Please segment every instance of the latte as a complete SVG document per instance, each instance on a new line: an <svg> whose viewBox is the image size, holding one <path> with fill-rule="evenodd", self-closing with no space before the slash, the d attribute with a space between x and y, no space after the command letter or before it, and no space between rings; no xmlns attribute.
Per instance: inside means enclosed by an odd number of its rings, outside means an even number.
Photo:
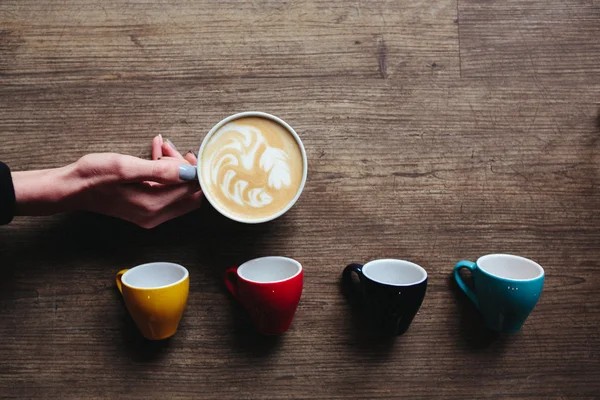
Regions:
<svg viewBox="0 0 600 400"><path fill-rule="evenodd" d="M225 123L205 139L200 157L200 178L205 195L218 210L234 219L246 222L262 222L280 214L293 204L303 187L305 176L305 170L303 152L300 144L291 132L282 125L271 119L259 116L243 116Z"/></svg>

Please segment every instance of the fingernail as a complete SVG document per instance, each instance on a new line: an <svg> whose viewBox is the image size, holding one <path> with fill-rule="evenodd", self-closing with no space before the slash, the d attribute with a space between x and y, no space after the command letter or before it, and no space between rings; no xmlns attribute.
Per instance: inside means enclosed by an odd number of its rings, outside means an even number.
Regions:
<svg viewBox="0 0 600 400"><path fill-rule="evenodd" d="M173 143L168 139L165 139L165 140L173 149L177 151L177 149Z"/></svg>
<svg viewBox="0 0 600 400"><path fill-rule="evenodd" d="M158 135L160 142L161 146L164 141L163 138L161 134Z"/></svg>
<svg viewBox="0 0 600 400"><path fill-rule="evenodd" d="M195 156L197 159L197 155L193 150L189 150L186 154L191 154Z"/></svg>
<svg viewBox="0 0 600 400"><path fill-rule="evenodd" d="M197 171L196 167L188 164L181 164L179 167L179 178L182 180L191 180L195 179L197 175Z"/></svg>

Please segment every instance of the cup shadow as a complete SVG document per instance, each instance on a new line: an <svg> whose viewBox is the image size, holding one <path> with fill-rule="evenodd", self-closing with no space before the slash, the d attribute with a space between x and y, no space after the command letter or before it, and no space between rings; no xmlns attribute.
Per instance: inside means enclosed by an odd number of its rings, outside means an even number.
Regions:
<svg viewBox="0 0 600 400"><path fill-rule="evenodd" d="M195 259L203 268L193 273L200 275L200 279L215 287L221 288L226 292L223 281L223 275L226 269L234 266L238 266L247 261L258 257L278 255L285 256L292 256L288 254L276 254L272 247L277 245L272 243L277 238L288 236L293 228L292 219L286 214L268 223L256 224L245 224L230 220L219 213L206 201L196 220L201 222L195 228L197 232L195 236Z"/></svg>
<svg viewBox="0 0 600 400"><path fill-rule="evenodd" d="M245 309L233 299L229 300L236 303L231 307L235 310L232 314L232 322L230 341L231 348L236 354L240 354L253 359L265 359L276 352L281 348L284 341L285 333L278 335L263 335L257 332L246 313Z"/></svg>
<svg viewBox="0 0 600 400"><path fill-rule="evenodd" d="M275 255L291 256L287 254L274 254L269 245L269 238L278 237L288 235L291 229L287 214L265 224L244 224L233 221L223 216L208 204L201 212L202 229L211 233L203 237L196 250L196 259L202 270L193 271L197 286L194 290L212 292L216 291L227 298L225 312L229 312L229 316L225 326L220 327L221 331L213 333L222 336L226 331L225 341L236 354L242 354L253 359L265 358L277 351L284 341L285 334L269 336L258 333L253 326L245 309L229 292L224 285L224 274L227 269L234 266L238 266L247 261L259 257Z"/></svg>
<svg viewBox="0 0 600 400"><path fill-rule="evenodd" d="M163 340L150 340L143 337L127 310L124 302L119 292L115 289L115 296L118 296L123 309L122 315L118 323L120 334L120 343L124 352L131 361L143 363L151 363L159 360L166 356L172 343L172 338L168 338Z"/></svg>
<svg viewBox="0 0 600 400"><path fill-rule="evenodd" d="M353 293L340 276L339 285L339 289L341 294L346 300L347 313L350 317L346 319L346 328L350 333L350 348L358 353L363 354L367 353L383 359L390 357L392 353L391 349L398 345L401 341L402 335L389 335L378 330L369 319L361 299Z"/></svg>
<svg viewBox="0 0 600 400"><path fill-rule="evenodd" d="M460 288L454 278L454 274L450 273L447 277L448 286L452 293L455 301L455 305L459 311L459 338L461 346L466 349L473 351L477 351L484 350L491 347L503 347L509 335L493 331L486 327L483 317L472 302ZM470 278L463 278L467 284L471 284Z"/></svg>
<svg viewBox="0 0 600 400"><path fill-rule="evenodd" d="M152 341L144 338L131 318L114 283L114 274L120 269L134 266L145 262L165 260L183 264L190 272L190 296L206 295L219 300L223 295L229 299L224 302L223 312L231 312L230 318L224 324L210 325L216 330L209 333L222 336L224 331L230 337L225 339L235 351L242 352L256 358L265 356L280 348L283 338L258 335L250 323L243 308L228 292L223 283L223 273L228 268L260 256L288 254L273 254L278 246L272 239L288 235L293 228L292 220L286 214L267 224L242 224L228 219L217 211L205 200L200 209L150 230L145 230L125 221L96 214L73 213L22 222L22 229L7 230L0 245L0 252L4 253L5 265L28 265L27 271L0 267L4 274L0 286L0 301L11 301L16 298L37 296L35 290L26 291L15 283L32 274L40 280L54 280L58 274L72 278L74 271L85 271L86 266L92 264L97 267L105 267L106 271L94 272L102 281L101 289L106 284L114 287L114 300L122 310L110 315L112 320L102 321L120 329L115 344L134 360L151 362L166 354L172 340ZM195 318L188 308L182 318Z"/></svg>

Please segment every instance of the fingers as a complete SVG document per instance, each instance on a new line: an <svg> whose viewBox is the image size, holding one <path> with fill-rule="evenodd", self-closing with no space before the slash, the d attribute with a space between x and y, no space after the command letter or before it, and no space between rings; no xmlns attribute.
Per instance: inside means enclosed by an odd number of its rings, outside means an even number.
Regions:
<svg viewBox="0 0 600 400"><path fill-rule="evenodd" d="M149 229L159 225L169 220L179 217L199 208L204 194L200 191L198 191L164 208L155 218L150 220L144 227Z"/></svg>
<svg viewBox="0 0 600 400"><path fill-rule="evenodd" d="M177 162L178 164L185 163L190 164L188 160L184 158L184 159L167 156L164 156L159 160L164 161Z"/></svg>
<svg viewBox="0 0 600 400"><path fill-rule="evenodd" d="M86 209L92 211L126 220L144 228L149 229L200 207L203 195L197 184L172 185L159 187L151 187L141 183L125 184L112 185L99 191L96 196L92 196Z"/></svg>
<svg viewBox="0 0 600 400"><path fill-rule="evenodd" d="M167 162L174 162L178 165L182 164L183 163L188 164L190 163L186 160L182 160L178 158L163 156L160 159L160 161ZM165 186L161 183L160 183L149 181L144 181L143 183L148 185L151 186ZM161 152L162 154L162 149ZM194 177L195 179L195 174Z"/></svg>
<svg viewBox="0 0 600 400"><path fill-rule="evenodd" d="M192 165L188 159L184 158L183 159L165 156L160 159L163 161L176 162L179 167L179 179L183 181L197 181L197 169L194 162Z"/></svg>
<svg viewBox="0 0 600 400"><path fill-rule="evenodd" d="M181 183L182 181L195 178L196 168L190 165L182 158L180 163L162 159L156 161L144 160L136 157L121 155L116 161L113 167L117 170L113 174L117 177L117 181L126 182L132 182L149 181L167 184L172 184Z"/></svg>
<svg viewBox="0 0 600 400"><path fill-rule="evenodd" d="M177 157L167 156L160 160L144 160L136 157L112 153L88 154L72 165L73 181L79 181L84 192L81 197L83 203L79 209L97 212L127 220L144 227L150 228L200 207L202 195L197 181L182 184L185 180L194 178L197 169L181 156ZM161 137L153 138L153 157L157 156L156 149Z"/></svg>
<svg viewBox="0 0 600 400"><path fill-rule="evenodd" d="M185 160L186 160L192 165L196 165L197 163L197 158L194 152L190 150L184 156Z"/></svg>
<svg viewBox="0 0 600 400"><path fill-rule="evenodd" d="M153 138L152 143L152 160L157 160L163 156L162 147L164 140L163 142L162 134L161 136L160 134Z"/></svg>
<svg viewBox="0 0 600 400"><path fill-rule="evenodd" d="M194 152L190 150L183 157L177 149L175 145L168 139L163 139L161 134L153 138L152 145L152 160L165 159L173 159L180 160L184 159L192 165L196 165L197 161L197 158Z"/></svg>
<svg viewBox="0 0 600 400"><path fill-rule="evenodd" d="M138 187L131 187L127 190L130 200L126 207L122 208L127 212L120 212L121 215L115 215L121 218L127 220L147 229L153 228L169 220L183 215L200 207L203 195L201 190L192 185L166 186L163 194L149 194L145 190Z"/></svg>
<svg viewBox="0 0 600 400"><path fill-rule="evenodd" d="M161 147L162 152L163 156L178 158L182 160L185 158L179 153L179 152L175 146L169 139L165 139Z"/></svg>
<svg viewBox="0 0 600 400"><path fill-rule="evenodd" d="M138 192L136 195L140 203L147 206L150 211L158 212L167 206L179 200L200 190L199 183L196 181L185 184L175 185L163 185L159 184L155 185L136 185L136 189Z"/></svg>

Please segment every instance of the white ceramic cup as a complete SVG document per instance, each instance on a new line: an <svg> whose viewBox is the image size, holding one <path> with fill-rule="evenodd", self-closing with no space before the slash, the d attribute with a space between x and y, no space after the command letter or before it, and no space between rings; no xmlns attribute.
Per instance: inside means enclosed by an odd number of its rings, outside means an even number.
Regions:
<svg viewBox="0 0 600 400"><path fill-rule="evenodd" d="M205 197L218 212L228 218L238 222L251 224L267 222L273 220L286 213L296 202L300 196L304 188L307 177L307 158L304 146L300 138L293 128L287 123L281 119L273 115L267 113L255 111L243 112L232 115L222 120L214 126L208 133L203 140L198 153L197 172L197 176ZM230 122L243 117L260 117L272 120L285 128L290 133L297 143L301 152L303 165L302 180L296 195L285 208L278 212L265 218L257 219L256 218L250 219L241 218L230 213L221 207L212 197L209 190L205 190L205 184L203 181L201 170L203 153L205 147L214 133L218 131L222 126Z"/></svg>

